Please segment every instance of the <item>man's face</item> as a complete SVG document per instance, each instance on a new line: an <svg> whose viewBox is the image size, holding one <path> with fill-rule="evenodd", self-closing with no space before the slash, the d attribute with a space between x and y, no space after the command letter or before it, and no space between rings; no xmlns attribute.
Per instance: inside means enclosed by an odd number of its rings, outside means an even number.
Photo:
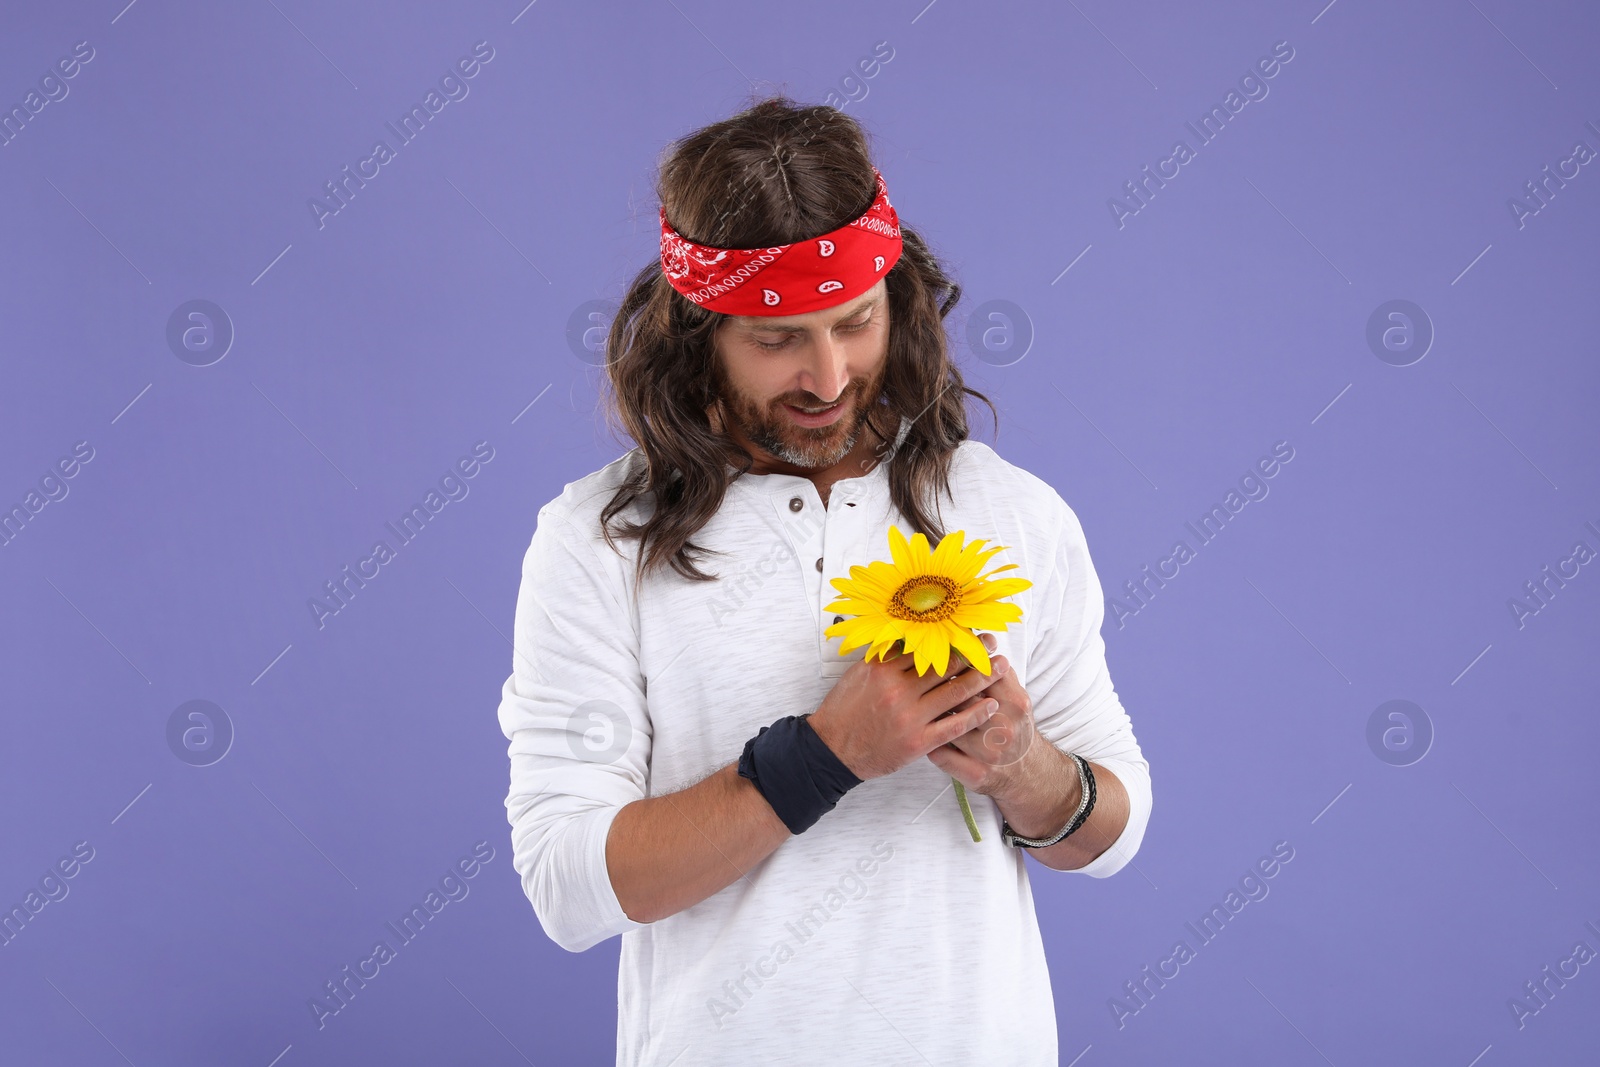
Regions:
<svg viewBox="0 0 1600 1067"><path fill-rule="evenodd" d="M784 317L738 316L723 322L716 335L714 367L728 430L785 463L805 469L826 470L850 455L873 406L878 402L887 366L889 311L886 282L881 278L872 290L840 305L804 314ZM837 410L810 419L793 408L816 409L837 403Z"/></svg>

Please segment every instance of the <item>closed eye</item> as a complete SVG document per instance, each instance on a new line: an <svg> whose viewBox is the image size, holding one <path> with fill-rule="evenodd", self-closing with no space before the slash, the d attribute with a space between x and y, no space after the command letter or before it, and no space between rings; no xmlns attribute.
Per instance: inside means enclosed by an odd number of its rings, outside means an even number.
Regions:
<svg viewBox="0 0 1600 1067"><path fill-rule="evenodd" d="M755 345L759 348L767 350L779 350L787 347L793 335L781 342L771 344L752 339ZM844 333L855 333L860 332L872 325L873 321L871 317L858 324L840 327Z"/></svg>

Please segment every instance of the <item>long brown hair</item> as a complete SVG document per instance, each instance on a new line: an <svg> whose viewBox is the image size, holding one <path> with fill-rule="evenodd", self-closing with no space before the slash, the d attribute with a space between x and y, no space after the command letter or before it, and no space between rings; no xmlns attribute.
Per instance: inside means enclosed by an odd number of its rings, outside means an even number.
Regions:
<svg viewBox="0 0 1600 1067"><path fill-rule="evenodd" d="M689 539L719 510L729 481L728 465L746 474L754 460L746 450L711 426L707 412L717 402L713 336L727 316L694 304L673 288L655 258L631 282L606 338L607 418L637 443L625 479L600 515L603 537L615 551L613 536L641 541L635 572L639 579L666 561L688 580L711 581L690 556L709 551ZM778 95L675 141L661 163L656 192L675 230L691 241L730 249L788 244L830 231L863 214L876 195L867 138L857 120L828 105L804 106ZM950 356L943 322L962 290L946 273L924 239L901 219L902 254L885 278L890 310L888 349L882 396L864 425L880 441L876 454L887 466L892 501L914 527L935 543L945 534L937 517L937 491L950 495L948 476L952 453L969 436L963 395L976 396L996 412L988 397L967 387ZM640 497L653 503L648 521L609 527L612 519ZM902 419L911 420L905 439L894 447Z"/></svg>

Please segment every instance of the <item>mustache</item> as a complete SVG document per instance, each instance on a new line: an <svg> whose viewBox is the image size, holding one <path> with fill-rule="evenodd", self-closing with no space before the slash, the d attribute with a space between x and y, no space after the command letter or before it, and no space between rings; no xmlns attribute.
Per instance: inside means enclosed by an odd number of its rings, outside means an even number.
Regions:
<svg viewBox="0 0 1600 1067"><path fill-rule="evenodd" d="M827 407L849 400L855 390L853 386L848 388L833 402L826 402L813 398L800 401L780 401L780 403L800 408L810 408Z"/></svg>

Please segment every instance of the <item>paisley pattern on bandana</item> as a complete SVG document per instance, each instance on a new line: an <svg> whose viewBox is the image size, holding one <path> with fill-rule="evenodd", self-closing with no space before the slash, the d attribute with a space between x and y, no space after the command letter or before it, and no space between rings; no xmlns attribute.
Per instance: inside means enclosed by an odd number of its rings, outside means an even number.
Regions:
<svg viewBox="0 0 1600 1067"><path fill-rule="evenodd" d="M682 237L668 223L664 206L660 209L662 270L671 285L691 302L726 315L783 316L802 314L846 302L872 288L896 263L903 247L897 213L888 199L884 176L874 167L877 195L865 214L828 233L786 245L748 249L723 249L697 244Z"/></svg>

